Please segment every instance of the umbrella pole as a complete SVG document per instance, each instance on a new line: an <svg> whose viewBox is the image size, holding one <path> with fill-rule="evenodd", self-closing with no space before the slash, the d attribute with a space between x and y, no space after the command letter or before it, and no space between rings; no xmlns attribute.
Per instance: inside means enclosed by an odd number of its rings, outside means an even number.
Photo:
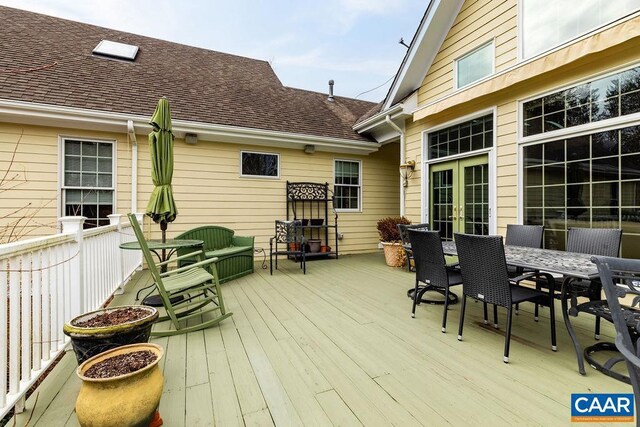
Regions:
<svg viewBox="0 0 640 427"><path fill-rule="evenodd" d="M166 243L166 238L167 222L165 221L161 221L160 224L161 233L162 243ZM162 261L166 261L166 249L162 249Z"/></svg>

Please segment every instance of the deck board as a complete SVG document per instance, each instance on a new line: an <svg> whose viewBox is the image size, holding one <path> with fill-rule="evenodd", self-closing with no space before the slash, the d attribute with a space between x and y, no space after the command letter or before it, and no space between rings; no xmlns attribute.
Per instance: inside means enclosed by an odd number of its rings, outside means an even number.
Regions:
<svg viewBox="0 0 640 427"><path fill-rule="evenodd" d="M513 324L510 364L502 364L505 312L500 310L499 330L482 324L482 305L469 301L462 343L456 340L460 305L450 307L446 335L440 332L442 306L420 305L413 320L405 290L413 286L413 274L385 266L380 254L341 257L338 261L310 261L305 276L295 263L283 261L273 276L258 267L254 274L222 285L225 304L234 315L215 327L193 333L152 340L165 348L165 356L160 365L166 378L160 410L166 426L357 425L561 425L570 423L570 394L581 392L631 392L631 387L603 375L588 367L586 376L579 375L571 343L557 306L558 352L550 351L548 308L541 311L540 322L533 321L532 306L523 305ZM27 400L26 411L16 417L16 426L23 426L31 415L30 426L77 425L73 407L80 383L73 372L73 353L69 353L40 388L37 406L34 410L34 396ZM124 294L116 296L111 304L119 305L133 302L137 290L152 280L146 271L133 277ZM583 345L593 342L593 318L581 315L573 323ZM613 327L603 322L602 340L613 340Z"/></svg>

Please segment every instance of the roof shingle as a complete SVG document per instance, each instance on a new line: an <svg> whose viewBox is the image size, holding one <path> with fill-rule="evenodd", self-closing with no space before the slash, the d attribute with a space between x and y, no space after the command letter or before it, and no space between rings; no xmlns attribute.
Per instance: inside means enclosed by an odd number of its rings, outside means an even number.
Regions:
<svg viewBox="0 0 640 427"><path fill-rule="evenodd" d="M151 116L159 96L170 98L173 118L190 121L353 140L370 141L352 130L353 123L374 105L370 102L340 97L331 102L327 100L327 95L283 86L268 62L175 43L7 7L0 7L0 52L0 99L14 100L79 108ZM110 59L92 55L92 51L102 39L140 46L135 62Z"/></svg>

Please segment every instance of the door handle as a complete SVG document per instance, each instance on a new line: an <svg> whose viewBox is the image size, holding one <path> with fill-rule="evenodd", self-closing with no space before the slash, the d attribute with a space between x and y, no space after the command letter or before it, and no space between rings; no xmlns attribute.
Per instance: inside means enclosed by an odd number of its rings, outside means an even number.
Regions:
<svg viewBox="0 0 640 427"><path fill-rule="evenodd" d="M456 220L457 220L457 207L455 206L453 206L453 212L452 216L449 216L449 219Z"/></svg>

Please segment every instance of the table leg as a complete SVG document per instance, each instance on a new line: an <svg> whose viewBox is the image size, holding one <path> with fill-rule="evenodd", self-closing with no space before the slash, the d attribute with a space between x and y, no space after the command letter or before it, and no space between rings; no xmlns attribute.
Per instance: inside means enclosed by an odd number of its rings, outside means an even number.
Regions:
<svg viewBox="0 0 640 427"><path fill-rule="evenodd" d="M566 277L563 281L562 287L561 298L561 302L563 318L567 329L574 346L576 354L578 365L579 374L586 375L586 372L584 366L584 358L583 351L578 340L574 330L571 324L568 311L568 301L569 297L568 292L570 277Z"/></svg>

